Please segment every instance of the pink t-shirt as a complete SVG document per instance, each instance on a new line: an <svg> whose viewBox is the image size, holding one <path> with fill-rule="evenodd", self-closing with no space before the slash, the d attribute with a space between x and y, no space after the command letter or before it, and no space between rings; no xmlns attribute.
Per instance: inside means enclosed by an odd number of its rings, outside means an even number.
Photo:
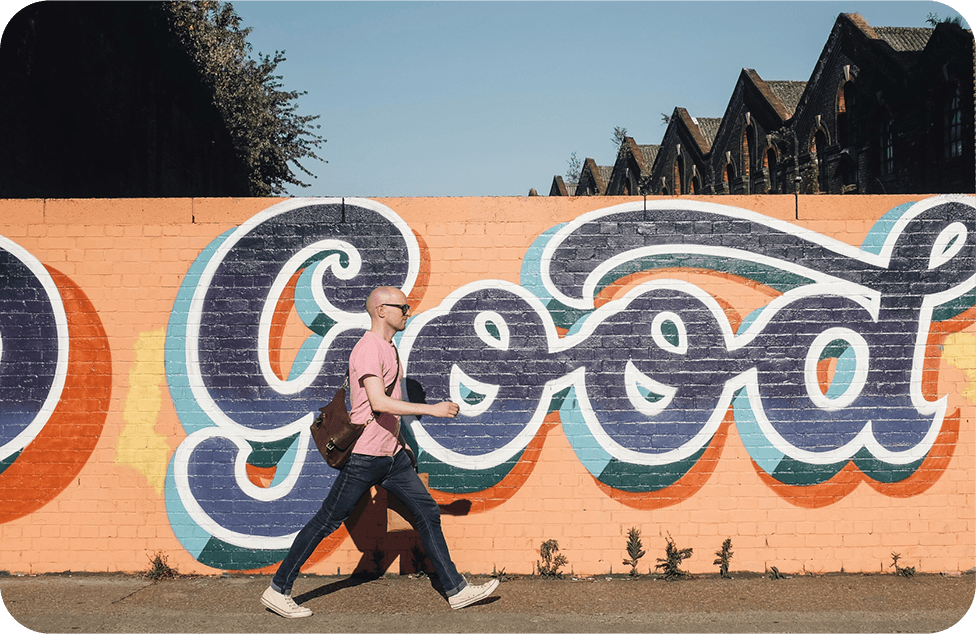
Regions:
<svg viewBox="0 0 976 634"><path fill-rule="evenodd" d="M395 436L400 422L397 416L386 413L378 413L373 420L369 420L373 414L362 380L370 375L381 378L384 388L395 382L391 395L395 399L401 399L400 374L398 370L397 354L394 345L375 333L367 331L353 349L349 359L350 385L351 421L355 424L366 424L366 427L353 449L353 453L375 456L392 456L402 447Z"/></svg>

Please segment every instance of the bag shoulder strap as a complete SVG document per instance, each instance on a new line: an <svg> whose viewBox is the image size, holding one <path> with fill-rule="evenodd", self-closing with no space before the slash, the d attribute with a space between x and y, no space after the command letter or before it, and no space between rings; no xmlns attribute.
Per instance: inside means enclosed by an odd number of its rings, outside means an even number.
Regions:
<svg viewBox="0 0 976 634"><path fill-rule="evenodd" d="M393 382L385 387L387 396L390 396L399 378L400 371L401 367L398 352L394 345L394 349L397 363L397 370ZM349 387L350 381L350 373L348 368L345 373L345 378L342 387L344 389Z"/></svg>
<svg viewBox="0 0 976 634"><path fill-rule="evenodd" d="M391 344L393 346L397 364L397 369L393 381L386 389L387 396L390 396L399 378L401 367L398 351L395 345Z"/></svg>

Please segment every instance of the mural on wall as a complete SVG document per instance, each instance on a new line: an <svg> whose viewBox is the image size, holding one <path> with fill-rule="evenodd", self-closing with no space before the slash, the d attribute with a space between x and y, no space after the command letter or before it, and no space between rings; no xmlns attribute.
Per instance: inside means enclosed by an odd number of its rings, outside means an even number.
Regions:
<svg viewBox="0 0 976 634"><path fill-rule="evenodd" d="M628 203L582 215L539 236L523 259L520 283L484 279L456 290L435 308L414 316L397 339L411 400L456 400L462 407L457 419L407 418L411 442L437 500L463 499L480 502L504 500L536 455L548 425L561 424L579 460L608 494L625 503L639 504L685 480L721 448L726 427L732 423L769 486L808 490L850 473L893 495L917 494L924 484L909 485L922 471L937 471L954 447L959 412L947 411L947 395L936 393L940 340L972 322L976 300L976 215L971 197L938 197L897 207L877 222L860 248L753 212L709 203L674 200ZM221 568L251 569L277 562L327 493L335 475L316 454L307 434L313 411L329 400L343 379L349 352L369 323L363 307L367 293L377 285L397 286L415 301L421 292L426 255L405 221L379 202L360 199L297 199L275 205L213 241L192 264L174 304L166 337L166 370L170 393L187 436L170 460L165 489L171 525L184 546L201 562ZM719 275L731 291L738 283L768 289L769 302L738 319L727 302L689 281L667 276L674 269ZM281 346L298 317L305 339L288 365Z"/></svg>
<svg viewBox="0 0 976 634"><path fill-rule="evenodd" d="M25 516L48 504L77 476L95 448L107 415L111 390L111 360L106 334L98 317L87 297L68 277L42 263L14 242L0 235L0 524Z"/></svg>

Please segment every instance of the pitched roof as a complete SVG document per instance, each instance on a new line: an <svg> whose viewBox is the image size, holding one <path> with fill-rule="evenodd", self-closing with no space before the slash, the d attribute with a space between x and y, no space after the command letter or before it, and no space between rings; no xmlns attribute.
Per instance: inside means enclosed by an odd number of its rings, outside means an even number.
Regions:
<svg viewBox="0 0 976 634"><path fill-rule="evenodd" d="M696 123L702 135L707 142L707 146L703 150L708 151L715 138L723 118L691 117L692 121Z"/></svg>
<svg viewBox="0 0 976 634"><path fill-rule="evenodd" d="M580 176L580 184L588 180L592 181L596 193L601 195L606 193L612 171L612 166L598 166L593 158L586 158L583 163L583 167Z"/></svg>
<svg viewBox="0 0 976 634"><path fill-rule="evenodd" d="M565 183L563 177L559 175L555 175L549 193L550 196L574 196L576 188L576 183Z"/></svg>
<svg viewBox="0 0 976 634"><path fill-rule="evenodd" d="M661 148L661 145L637 145L638 148L641 154L643 160L642 171L651 169Z"/></svg>
<svg viewBox="0 0 976 634"><path fill-rule="evenodd" d="M927 44L934 30L933 28L911 27L900 27L880 26L874 28L875 33L884 41L888 43L893 49L899 52L913 51L917 52L923 50Z"/></svg>
<svg viewBox="0 0 976 634"><path fill-rule="evenodd" d="M780 80L775 81L767 81L766 83L772 93L780 100L790 116L794 114L798 103L806 86L806 81Z"/></svg>

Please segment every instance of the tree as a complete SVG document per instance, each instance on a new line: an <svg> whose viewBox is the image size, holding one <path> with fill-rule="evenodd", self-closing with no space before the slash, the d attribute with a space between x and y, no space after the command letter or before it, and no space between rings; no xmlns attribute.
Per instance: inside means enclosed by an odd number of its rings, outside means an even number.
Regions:
<svg viewBox="0 0 976 634"><path fill-rule="evenodd" d="M627 130L623 127L615 126L613 133L613 138L612 140L614 144L615 150L618 151L625 140L627 136Z"/></svg>
<svg viewBox="0 0 976 634"><path fill-rule="evenodd" d="M570 159L567 160L568 166L566 174L567 181L571 183L578 183L581 175L582 167L582 163L576 155L576 152L572 152Z"/></svg>
<svg viewBox="0 0 976 634"><path fill-rule="evenodd" d="M933 27L937 26L941 23L947 23L962 27L962 20L960 16L947 17L940 19L937 13L931 12L927 14L926 22Z"/></svg>
<svg viewBox="0 0 976 634"><path fill-rule="evenodd" d="M230 2L207 0L198 2L182 1L160 3L169 24L185 47L205 83L213 92L213 102L220 112L231 136L235 149L248 168L251 194L255 196L284 195L286 183L306 187L291 169L292 164L307 175L315 176L298 161L304 159L323 160L314 153L326 140L313 131L321 126L312 124L319 116L298 115L296 99L307 92L282 91L281 76L275 74L276 67L286 59L282 50L271 56L259 53L257 61L249 56L253 47L246 41L251 27L242 28L240 19Z"/></svg>

